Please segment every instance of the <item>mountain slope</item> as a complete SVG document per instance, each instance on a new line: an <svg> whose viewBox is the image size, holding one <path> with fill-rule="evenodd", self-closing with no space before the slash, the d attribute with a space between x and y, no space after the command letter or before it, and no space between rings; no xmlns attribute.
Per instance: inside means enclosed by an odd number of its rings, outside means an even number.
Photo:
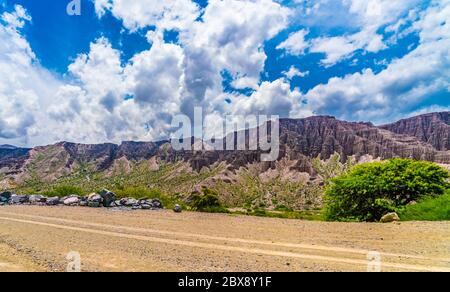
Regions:
<svg viewBox="0 0 450 292"><path fill-rule="evenodd" d="M398 134L403 134L416 137L420 140L429 144L438 150L444 151L446 150L450 150L450 112L443 112L439 113L435 113L427 114L402 120L392 124L381 126L382 129L385 129Z"/></svg>
<svg viewBox="0 0 450 292"><path fill-rule="evenodd" d="M343 163L351 155L359 161L400 157L433 161L444 164L450 164L450 153L442 137L448 137L447 127L448 115L436 114L429 117L418 117L409 121L401 121L392 125L377 127L369 123L358 123L341 121L329 116L320 116L301 119L280 119L280 154L276 162L260 162L261 151L175 151L166 140L157 143L145 142L124 142L120 145L110 144L89 145L63 142L53 145L28 149L14 148L0 149L0 189L18 188L31 192L45 191L56 185L68 184L80 186L88 192L103 187L114 188L132 186L141 186L149 188L158 188L172 194L181 193L188 193L202 186L217 187L237 205L242 205L242 197L247 201L267 196L269 202L273 199L272 194L284 193L288 196L295 194L310 181L314 180L316 176L310 160L319 156L325 161L336 152L340 154ZM406 135L406 131L415 135Z"/></svg>

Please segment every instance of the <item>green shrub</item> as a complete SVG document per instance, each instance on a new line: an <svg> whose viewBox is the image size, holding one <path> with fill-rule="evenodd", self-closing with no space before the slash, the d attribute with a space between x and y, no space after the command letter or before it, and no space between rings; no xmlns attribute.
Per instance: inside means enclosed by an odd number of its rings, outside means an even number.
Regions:
<svg viewBox="0 0 450 292"><path fill-rule="evenodd" d="M51 197L54 196L61 197L65 197L71 195L77 195L82 196L86 194L81 188L73 186L65 185L60 185L62 186L57 186L52 189L51 190L44 193L44 195Z"/></svg>
<svg viewBox="0 0 450 292"><path fill-rule="evenodd" d="M222 213L227 211L222 205L219 198L219 194L215 191L209 189L205 187L202 190L202 194L194 193L191 198L192 199L191 204L191 209L195 211L215 213Z"/></svg>
<svg viewBox="0 0 450 292"><path fill-rule="evenodd" d="M147 198L151 199L156 198L160 199L163 195L161 191L156 189L149 189L142 187L122 187L114 190L118 198L124 198L129 197L137 199L143 198Z"/></svg>
<svg viewBox="0 0 450 292"><path fill-rule="evenodd" d="M410 201L417 201L424 197L442 195L448 185L446 181L449 177L448 171L433 163L406 159L392 159L387 161L363 164L354 167L347 173L332 180L326 191L326 219L332 221L346 221L350 220L367 221L377 221L388 212L395 211L398 207L407 205Z"/></svg>
<svg viewBox="0 0 450 292"><path fill-rule="evenodd" d="M400 209L399 212L400 218L404 221L443 221L450 220L450 192L448 192L444 195L436 198L436 197L427 198L420 201L414 205L409 205Z"/></svg>

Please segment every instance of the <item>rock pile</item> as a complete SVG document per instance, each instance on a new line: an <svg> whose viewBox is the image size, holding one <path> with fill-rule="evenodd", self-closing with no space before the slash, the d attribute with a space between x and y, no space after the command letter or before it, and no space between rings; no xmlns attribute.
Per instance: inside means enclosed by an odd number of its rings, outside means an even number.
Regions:
<svg viewBox="0 0 450 292"><path fill-rule="evenodd" d="M164 207L161 201L157 199L142 198L138 200L133 198L127 198L117 199L116 194L108 190L105 189L98 193L94 193L84 197L76 195L72 195L60 198L58 197L48 197L40 195L17 195L10 192L6 192L0 193L0 206L7 205L26 205L55 206L76 206L96 208L104 207L109 208L124 208L136 210L138 209L147 210L156 210L163 209Z"/></svg>

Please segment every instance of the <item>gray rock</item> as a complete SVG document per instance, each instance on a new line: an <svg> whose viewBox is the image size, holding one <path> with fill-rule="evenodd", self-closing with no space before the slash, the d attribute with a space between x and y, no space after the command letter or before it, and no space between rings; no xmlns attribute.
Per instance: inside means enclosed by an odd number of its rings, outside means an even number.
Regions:
<svg viewBox="0 0 450 292"><path fill-rule="evenodd" d="M394 213L389 213L385 215L381 218L380 222L385 223L397 222L400 221L400 218L397 213L393 212Z"/></svg>
<svg viewBox="0 0 450 292"><path fill-rule="evenodd" d="M46 204L50 206L55 206L59 204L60 204L60 198L56 197L49 197L51 198L47 198Z"/></svg>
<svg viewBox="0 0 450 292"><path fill-rule="evenodd" d="M88 207L94 208L98 208L102 205L101 204L100 202L89 201L88 203Z"/></svg>
<svg viewBox="0 0 450 292"><path fill-rule="evenodd" d="M123 206L122 205L121 200L117 200L114 202L117 207Z"/></svg>
<svg viewBox="0 0 450 292"><path fill-rule="evenodd" d="M7 192L0 193L0 202L8 202L13 194L11 192L7 191Z"/></svg>
<svg viewBox="0 0 450 292"><path fill-rule="evenodd" d="M158 209L163 209L163 205L161 201L158 199L153 199L151 203L153 207L153 208Z"/></svg>
<svg viewBox="0 0 450 292"><path fill-rule="evenodd" d="M174 212L177 213L181 213L182 211L182 207L180 205L176 204L173 209Z"/></svg>
<svg viewBox="0 0 450 292"><path fill-rule="evenodd" d="M70 196L63 201L64 205L69 206L75 206L79 204L80 202L81 201L79 196L73 195L74 196Z"/></svg>
<svg viewBox="0 0 450 292"><path fill-rule="evenodd" d="M24 195L12 195L10 199L11 204L23 204L29 202L29 200L28 196Z"/></svg>
<svg viewBox="0 0 450 292"><path fill-rule="evenodd" d="M88 202L95 202L101 204L99 203L103 203L103 199L101 195L94 193L88 196Z"/></svg>
<svg viewBox="0 0 450 292"><path fill-rule="evenodd" d="M137 204L135 205L133 205L132 208L133 210L137 210L142 209L142 206Z"/></svg>
<svg viewBox="0 0 450 292"><path fill-rule="evenodd" d="M10 199L10 198L0 196L0 202L3 203L8 203Z"/></svg>
<svg viewBox="0 0 450 292"><path fill-rule="evenodd" d="M140 205L143 210L149 210L153 208L153 206L149 204L144 204L146 203Z"/></svg>
<svg viewBox="0 0 450 292"><path fill-rule="evenodd" d="M138 205L138 201L136 199L132 198L125 198L120 200L121 205L129 207L131 207L135 205Z"/></svg>
<svg viewBox="0 0 450 292"><path fill-rule="evenodd" d="M45 196L39 195L30 195L29 197L29 201L31 204L35 204L44 203L48 200L47 199Z"/></svg>
<svg viewBox="0 0 450 292"><path fill-rule="evenodd" d="M85 207L88 206L88 201L86 200L82 200L79 202L79 206L81 207Z"/></svg>
<svg viewBox="0 0 450 292"><path fill-rule="evenodd" d="M110 207L112 203L116 200L116 194L108 190L104 189L98 194L102 197L103 201L103 205L106 207Z"/></svg>

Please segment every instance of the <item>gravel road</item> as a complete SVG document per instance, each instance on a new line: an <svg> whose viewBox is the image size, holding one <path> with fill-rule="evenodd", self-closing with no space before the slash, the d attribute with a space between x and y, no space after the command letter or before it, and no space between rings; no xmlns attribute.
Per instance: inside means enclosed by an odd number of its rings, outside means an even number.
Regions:
<svg viewBox="0 0 450 292"><path fill-rule="evenodd" d="M367 271L368 267L377 270L379 259L382 271L450 271L450 222L408 222L392 224L346 223L332 223L214 214L208 214L185 212L177 215L171 211L119 211L73 207L6 206L0 208L0 271L65 271L70 260L66 259L68 252L80 253L82 271L274 271Z"/></svg>

